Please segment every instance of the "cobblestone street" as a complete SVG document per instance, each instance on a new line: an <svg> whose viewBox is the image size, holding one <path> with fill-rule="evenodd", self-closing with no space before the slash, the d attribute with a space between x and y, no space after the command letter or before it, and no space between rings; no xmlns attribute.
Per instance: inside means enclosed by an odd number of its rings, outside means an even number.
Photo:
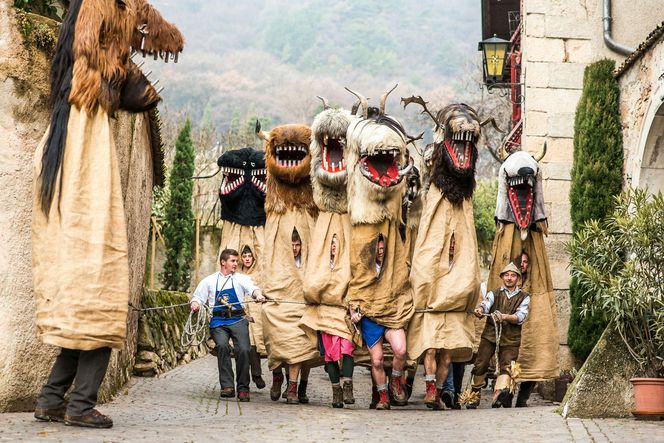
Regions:
<svg viewBox="0 0 664 443"><path fill-rule="evenodd" d="M269 377L265 377L268 387L260 391L253 390L251 403L220 400L215 357L208 356L155 378L136 378L110 403L98 407L113 418L115 426L107 431L69 427L59 423L37 423L31 413L0 413L0 441L148 441L152 442L258 441L348 441L419 442L438 441L607 442L664 442L664 422L643 422L630 419L582 420L577 419L565 420L554 412L555 406L533 397L535 406L524 409L490 409L486 403L478 410L449 410L435 413L423 405L423 381L420 373L410 406L382 412L369 410L370 378L367 369L356 368L356 406L341 410L329 406L331 391L327 377L321 367L313 370L310 378L309 405L286 405L284 401L272 402L269 398Z"/></svg>

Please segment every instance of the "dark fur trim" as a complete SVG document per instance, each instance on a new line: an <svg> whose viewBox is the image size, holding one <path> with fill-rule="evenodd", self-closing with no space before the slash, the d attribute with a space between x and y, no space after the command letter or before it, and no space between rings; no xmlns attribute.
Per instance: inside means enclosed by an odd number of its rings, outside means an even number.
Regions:
<svg viewBox="0 0 664 443"><path fill-rule="evenodd" d="M123 110L135 113L144 112L156 107L161 98L157 93L155 89L149 81L134 62L130 60L128 64L127 75L124 83L120 92L120 102L119 107Z"/></svg>
<svg viewBox="0 0 664 443"><path fill-rule="evenodd" d="M153 182L154 186L163 187L165 179L164 147L161 132L161 123L160 114L157 107L155 107L148 111L148 116L150 136L150 141L152 157L153 175Z"/></svg>
<svg viewBox="0 0 664 443"><path fill-rule="evenodd" d="M49 133L44 148L42 156L42 166L40 174L40 198L42 212L48 217L55 190L56 182L63 158L67 133L67 128L70 110L69 95L71 90L74 61L72 48L75 36L75 25L81 5L83 0L73 0L68 11L60 30L50 73L51 93L50 99L52 110Z"/></svg>
<svg viewBox="0 0 664 443"><path fill-rule="evenodd" d="M451 160L442 144L436 144L434 147L433 158L433 163L431 175L431 182L435 184L439 189L444 197L452 203L458 205L462 203L464 199L468 199L472 198L476 183L475 178L475 172L477 156L477 149L474 147L471 154L471 161L472 167L468 170L467 174L459 175L451 165Z"/></svg>
<svg viewBox="0 0 664 443"><path fill-rule="evenodd" d="M220 191L221 213L221 219L230 221L245 226L264 226L266 219L264 206L265 202L265 194L258 189L251 181L252 171L265 168L264 152L249 147L240 149L228 151L218 158L217 163L219 167L227 167L241 169L244 175L244 181L235 189L223 196Z"/></svg>

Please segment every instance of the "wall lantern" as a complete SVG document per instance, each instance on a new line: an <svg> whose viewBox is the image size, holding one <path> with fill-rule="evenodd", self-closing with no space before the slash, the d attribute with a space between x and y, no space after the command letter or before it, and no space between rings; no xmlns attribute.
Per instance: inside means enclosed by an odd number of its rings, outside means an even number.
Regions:
<svg viewBox="0 0 664 443"><path fill-rule="evenodd" d="M483 40L478 43L478 50L482 51L484 75L484 83L488 86L492 85L496 87L501 87L503 83L505 86L509 86L505 80L504 73L508 49L510 45L510 41L499 38L494 33L493 37Z"/></svg>

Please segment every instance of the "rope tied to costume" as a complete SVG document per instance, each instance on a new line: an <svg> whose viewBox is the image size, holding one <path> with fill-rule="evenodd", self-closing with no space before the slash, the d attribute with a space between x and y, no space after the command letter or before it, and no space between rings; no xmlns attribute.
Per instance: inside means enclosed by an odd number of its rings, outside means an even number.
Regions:
<svg viewBox="0 0 664 443"><path fill-rule="evenodd" d="M494 324L495 333L496 339L495 352L494 350L495 366L494 373L497 377L500 373L499 356L499 350L502 331L502 321L496 321L497 319L501 319L502 315L499 311L496 311L487 315L491 317Z"/></svg>

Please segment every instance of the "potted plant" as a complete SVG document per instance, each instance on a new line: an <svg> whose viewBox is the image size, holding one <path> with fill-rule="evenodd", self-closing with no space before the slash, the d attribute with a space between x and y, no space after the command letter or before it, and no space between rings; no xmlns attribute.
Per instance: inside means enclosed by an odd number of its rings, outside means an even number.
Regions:
<svg viewBox="0 0 664 443"><path fill-rule="evenodd" d="M615 211L603 221L590 220L568 245L571 256L571 272L573 277L577 278L585 289L582 315L603 315L609 322L609 328L615 329L638 365L641 377L631 379L634 389L636 409L632 412L637 416L650 415L664 417L664 197L661 192L653 196L644 189L631 189L616 197Z"/></svg>

